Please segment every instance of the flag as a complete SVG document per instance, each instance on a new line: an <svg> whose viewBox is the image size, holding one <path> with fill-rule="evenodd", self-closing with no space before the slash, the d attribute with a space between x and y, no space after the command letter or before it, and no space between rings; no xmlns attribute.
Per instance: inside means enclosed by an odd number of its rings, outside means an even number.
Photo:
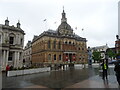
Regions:
<svg viewBox="0 0 120 90"><path fill-rule="evenodd" d="M74 28L77 30L77 27Z"/></svg>
<svg viewBox="0 0 120 90"><path fill-rule="evenodd" d="M83 28L82 31L84 30Z"/></svg>
<svg viewBox="0 0 120 90"><path fill-rule="evenodd" d="M42 20L45 21L46 21L46 19Z"/></svg>

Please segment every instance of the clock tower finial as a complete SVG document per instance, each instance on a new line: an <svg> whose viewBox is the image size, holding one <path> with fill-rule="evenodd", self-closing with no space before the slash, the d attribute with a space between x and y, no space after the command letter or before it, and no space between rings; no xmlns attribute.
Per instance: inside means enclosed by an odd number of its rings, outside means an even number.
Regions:
<svg viewBox="0 0 120 90"><path fill-rule="evenodd" d="M62 15L61 24L63 22L67 22L66 14L64 10L64 5L63 7L63 11Z"/></svg>
<svg viewBox="0 0 120 90"><path fill-rule="evenodd" d="M64 5L63 7L63 13L64 11Z"/></svg>

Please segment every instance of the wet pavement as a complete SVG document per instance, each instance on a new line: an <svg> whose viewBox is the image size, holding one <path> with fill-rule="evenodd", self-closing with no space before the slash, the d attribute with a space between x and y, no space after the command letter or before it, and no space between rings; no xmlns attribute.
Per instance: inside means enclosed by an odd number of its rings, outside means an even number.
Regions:
<svg viewBox="0 0 120 90"><path fill-rule="evenodd" d="M91 67L87 68L80 68L82 67L78 65L76 66L74 67L76 68L69 68L68 66L67 70L64 71L62 70L47 72L34 74L21 76L10 77L6 77L5 74L6 73L3 73L3 77L2 81L3 85L3 88L51 88L49 89L58 88L64 89L67 88L118 88L118 86L115 75L113 68L114 67L110 67L109 71L108 80L109 81L104 81L100 75L99 77L98 67L97 65L92 67L91 69Z"/></svg>

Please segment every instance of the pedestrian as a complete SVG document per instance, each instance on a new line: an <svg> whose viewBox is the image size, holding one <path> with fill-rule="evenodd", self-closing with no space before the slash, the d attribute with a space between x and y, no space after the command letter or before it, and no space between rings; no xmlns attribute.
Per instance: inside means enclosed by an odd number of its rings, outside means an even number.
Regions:
<svg viewBox="0 0 120 90"><path fill-rule="evenodd" d="M11 64L10 69L11 70L13 70L13 66Z"/></svg>
<svg viewBox="0 0 120 90"><path fill-rule="evenodd" d="M7 75L7 74L10 69L9 65L7 65L6 68L6 77Z"/></svg>
<svg viewBox="0 0 120 90"><path fill-rule="evenodd" d="M107 73L108 67L107 58L106 60L104 59L102 64L101 64L103 72L102 77L104 81L106 77L106 81L108 78L107 77Z"/></svg>
<svg viewBox="0 0 120 90"><path fill-rule="evenodd" d="M115 63L115 67L114 70L116 73L117 83L118 81L119 87L120 85L120 60L119 60Z"/></svg>

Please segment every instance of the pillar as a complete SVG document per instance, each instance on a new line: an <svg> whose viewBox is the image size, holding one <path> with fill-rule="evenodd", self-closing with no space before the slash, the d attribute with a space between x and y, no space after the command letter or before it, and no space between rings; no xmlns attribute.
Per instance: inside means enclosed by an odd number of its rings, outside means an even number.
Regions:
<svg viewBox="0 0 120 90"><path fill-rule="evenodd" d="M5 49L3 52L3 57L2 64L3 70L5 70L5 66L6 68L5 63Z"/></svg>
<svg viewBox="0 0 120 90"><path fill-rule="evenodd" d="M16 64L17 66L15 67L19 67L19 59L20 55L19 57L20 53L21 52L17 52L16 55L17 59L16 57Z"/></svg>
<svg viewBox="0 0 120 90"><path fill-rule="evenodd" d="M17 56L17 52L14 52L14 61L13 59L14 63L14 67L16 68L17 61L16 63Z"/></svg>
<svg viewBox="0 0 120 90"><path fill-rule="evenodd" d="M9 51L6 51L6 67L8 65L8 61Z"/></svg>

